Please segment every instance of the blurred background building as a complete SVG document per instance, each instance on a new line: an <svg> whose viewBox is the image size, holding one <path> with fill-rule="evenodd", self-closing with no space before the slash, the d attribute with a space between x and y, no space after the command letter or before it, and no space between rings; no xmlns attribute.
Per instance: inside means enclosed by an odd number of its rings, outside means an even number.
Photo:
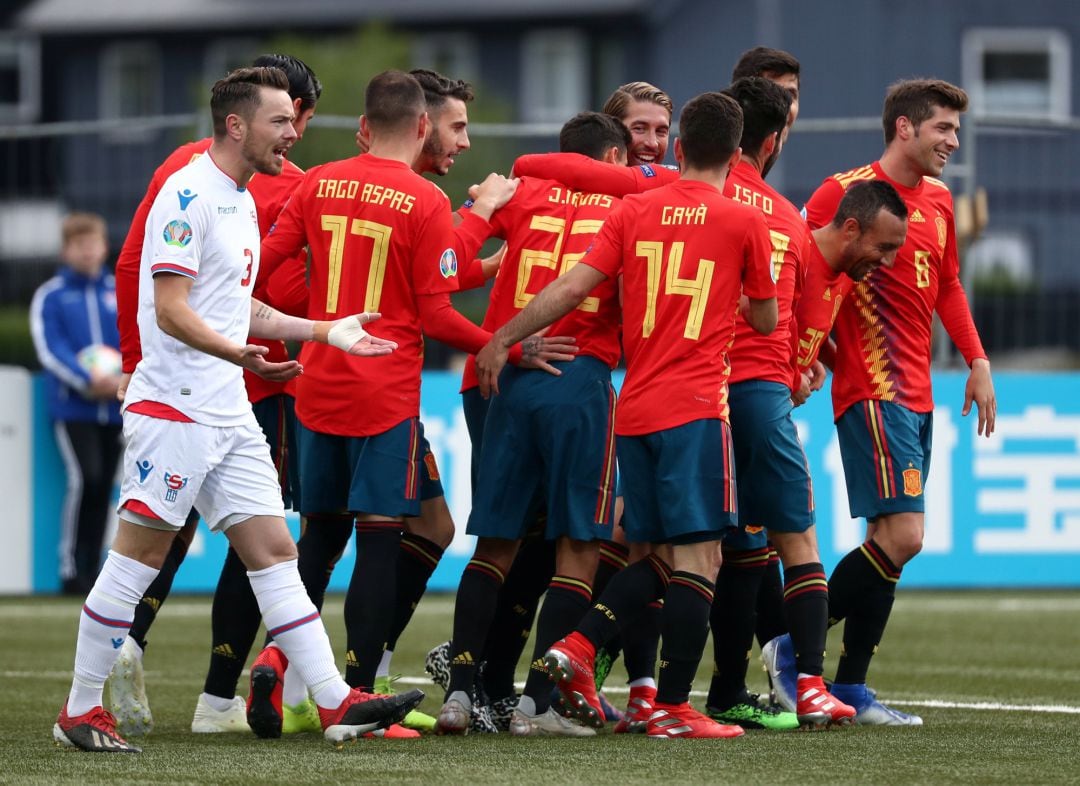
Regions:
<svg viewBox="0 0 1080 786"><path fill-rule="evenodd" d="M1072 259L1080 245L1080 187L1074 174L1080 155L1071 51L1080 38L1080 7L1072 0L960 0L956 2L860 0L461 0L451 3L428 0L192 0L174 4L124 0L17 0L0 6L0 262L0 363L33 364L24 314L32 290L53 271L59 217L71 209L105 214L114 254L153 170L175 145L210 133L205 99L212 81L263 51L288 52L309 61L325 86L317 117L293 157L302 167L350 155L365 82L383 68L429 67L475 83L479 99L470 108L473 147L440 183L456 204L464 199L467 186L491 170L508 171L516 153L555 149L559 125L582 108L597 109L615 86L643 78L669 91L678 106L699 91L723 88L740 53L758 44L789 50L803 67L800 118L771 181L798 206L827 175L875 160L882 150L880 111L886 85L903 77L936 76L962 85L972 96L959 150L945 176L967 212L958 218L971 231L962 270L983 338L996 362L1030 367L1074 366L1080 353L1080 265ZM985 190L989 221L981 235L976 193ZM462 304L478 318L483 295ZM948 342L941 342L939 358L950 361Z"/></svg>

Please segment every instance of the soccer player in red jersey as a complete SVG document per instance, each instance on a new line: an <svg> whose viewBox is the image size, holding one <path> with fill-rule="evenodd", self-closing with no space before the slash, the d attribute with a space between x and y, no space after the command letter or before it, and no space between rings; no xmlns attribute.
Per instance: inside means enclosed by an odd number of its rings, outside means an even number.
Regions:
<svg viewBox="0 0 1080 786"><path fill-rule="evenodd" d="M798 433L791 418L792 398L806 382L795 364L793 302L798 298L804 272L801 251L807 226L793 206L763 180L779 156L791 102L790 95L777 84L760 76L738 79L723 92L738 101L743 110L742 157L726 181L724 194L761 212L769 228L772 250L772 273L777 285L778 320L776 329L764 337L743 320L737 318L734 344L727 354L732 370L729 382L730 420L738 482L740 530L725 539L711 621L714 634L714 673L707 705L711 717L725 723L741 723L764 728L820 727L850 722L855 710L831 698L822 682L828 607L827 581L817 548L812 485ZM781 716L759 707L745 690L746 654L753 644L753 611L769 552L765 529L784 563L786 615L798 653L799 683L797 717Z"/></svg>
<svg viewBox="0 0 1080 786"><path fill-rule="evenodd" d="M235 689L259 626L258 608L243 566L234 549L230 547L219 578L212 615L211 657L203 692L199 697L191 729L196 732L247 731L243 699L236 698ZM193 511L186 526L177 534L162 569L137 607L132 627L110 680L111 707L123 732L138 735L151 731L152 717L143 685L142 655L151 625L169 593L175 575L186 554L198 521L198 513ZM118 314L124 370L129 376L142 355L136 318L140 267L146 217L166 178L208 151L212 137L180 146L157 168L137 209L116 265ZM285 447L292 443L294 382L271 381L245 370L244 380L257 420L267 437L286 501L290 502L295 470ZM280 68L287 76L295 115L294 126L299 141L314 113L322 87L313 71L302 61L289 55L271 54L256 57L254 65ZM278 176L256 173L247 186L255 201L260 234L265 234L304 172L286 159ZM258 340L270 349L268 357L277 363L289 359L283 341ZM262 270L255 283L254 296L267 301L266 272Z"/></svg>
<svg viewBox="0 0 1080 786"><path fill-rule="evenodd" d="M849 296L855 283L864 280L880 266L891 267L907 235L907 208L893 186L883 179L858 181L847 188L831 221L807 233L803 249L806 270L802 295L797 302L795 332L798 337L797 365L805 374L817 361L819 352L826 344L844 299Z"/></svg>
<svg viewBox="0 0 1080 786"><path fill-rule="evenodd" d="M897 82L887 91L883 114L886 150L877 162L827 178L806 204L807 223L817 228L831 221L847 187L864 180L884 180L896 189L908 209L908 235L892 267L882 267L858 283L837 314L833 401L852 517L867 518L867 541L840 560L829 581L830 620L845 620L844 645L833 689L835 696L857 708L857 723L877 725L921 725L921 718L880 704L866 686L866 673L885 629L903 566L921 550L924 531L924 485L930 461L933 403L930 374L932 317L935 311L970 367L962 414L978 406L977 434L989 436L994 430L996 405L989 363L978 336L959 277L952 197L938 177L959 145L960 114L968 108L966 92L941 80L920 79ZM776 642L771 671L783 671L788 641L782 637Z"/></svg>
<svg viewBox="0 0 1080 786"><path fill-rule="evenodd" d="M389 610L393 618L388 636L363 630L369 619L362 617L349 629L355 632L346 654L347 679L358 682L367 668L362 655L375 639L386 641L375 671L376 691L389 693L391 660L396 643L422 597L428 581L453 537L456 528L446 503L435 457L425 437L421 437L420 515L406 518L398 556L396 601ZM424 68L409 72L423 87L430 129L411 170L418 174L446 175L457 156L469 149L467 104L475 98L472 87L462 80L453 80ZM491 229L487 220L495 209L514 193L515 182L493 174L480 185L471 209L456 215L462 219L454 229L453 252L467 270L459 271L458 279L470 278L474 287L486 278L480 262L472 262ZM301 573L307 585L324 587L331 567L345 547L353 530L353 516L346 514L319 514L306 519L304 535L300 542ZM306 308L307 297L306 264L284 265L270 281L275 294L283 289L297 291ZM283 699L285 728L290 728L308 705L303 683L290 678L286 683ZM378 577L378 567L390 555L368 550L359 559L373 564L361 567L363 574ZM417 711L407 716L404 725L413 729L431 730L435 719ZM371 140L365 135L358 135L360 150L367 152Z"/></svg>
<svg viewBox="0 0 1080 786"><path fill-rule="evenodd" d="M538 621L533 659L526 685L508 723L510 733L521 736L537 734L579 736L595 732L569 722L550 709L551 687L542 659L548 647L572 629L589 605L600 540L610 537L614 486L614 435L611 429L615 400L609 374L620 358L618 293L615 281L605 281L573 312L555 324L554 332L575 338L580 351L573 362L560 364L561 377L508 369L502 382L506 394L491 402L484 427L483 447L468 532L481 538L459 585L450 658L450 682L437 729L445 733L462 733L469 725L472 707L470 691L504 578L514 562L522 539L541 505L546 512L545 538L556 541L555 575L551 577ZM611 196L577 193L553 181L525 178L512 199L491 218L494 234L507 240L507 249L483 326L497 328L519 312L543 286L578 263L616 201ZM629 131L609 115L587 111L572 118L560 131L560 148L623 164L629 142ZM464 386L470 389L478 384L472 358L467 365Z"/></svg>
<svg viewBox="0 0 1080 786"><path fill-rule="evenodd" d="M777 321L775 290L770 274L769 232L760 212L722 196L726 177L738 160L743 115L736 101L715 92L693 98L682 111L675 151L683 176L677 184L627 198L607 219L593 247L580 264L550 285L494 337L477 358L482 389L499 390L498 376L514 337L549 323L572 310L604 279L623 275L623 318L627 373L615 422L620 466L626 489L625 524L629 541L655 544L656 553L618 573L574 633L552 647L545 659L566 700L580 718L594 725L603 722L591 675L595 650L646 604L664 597L661 667L654 711L648 721L648 734L658 737L727 737L742 734L741 727L721 725L690 708L687 697L704 646L714 578L720 562L719 540L735 522L736 498L728 424L726 351L732 341L737 311L762 333L771 332Z"/></svg>
<svg viewBox="0 0 1080 786"><path fill-rule="evenodd" d="M306 347L301 357L306 370L297 387L297 415L300 422L302 514L319 516L349 514L355 517L358 557L345 607L350 649L356 660L347 670L347 679L358 686L371 687L393 618L397 566L405 519L420 515L421 431L418 419L423 335L474 353L491 335L454 312L447 295L457 288L457 266L449 201L439 189L410 169L425 143L428 123L423 89L412 75L385 71L368 84L364 122L371 141L370 153L317 167L307 174L262 246L270 267L309 245L312 259L308 314L337 313L360 303L386 309L380 335L397 342L401 350L395 362L364 367ZM536 365L554 370L533 352L543 343L531 338L526 355Z"/></svg>

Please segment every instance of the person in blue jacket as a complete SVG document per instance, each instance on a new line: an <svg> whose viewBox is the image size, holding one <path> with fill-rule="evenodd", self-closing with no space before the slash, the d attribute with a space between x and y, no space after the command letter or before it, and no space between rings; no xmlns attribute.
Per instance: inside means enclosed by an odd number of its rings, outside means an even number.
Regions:
<svg viewBox="0 0 1080 786"><path fill-rule="evenodd" d="M61 269L35 291L30 310L31 331L39 361L46 371L48 403L57 442L67 473L67 491L63 507L59 551L59 573L63 594L85 595L93 585L99 569L116 468L122 450L120 409L116 394L120 378L119 348L114 277L104 266L108 251L105 223L99 215L72 212L62 223Z"/></svg>

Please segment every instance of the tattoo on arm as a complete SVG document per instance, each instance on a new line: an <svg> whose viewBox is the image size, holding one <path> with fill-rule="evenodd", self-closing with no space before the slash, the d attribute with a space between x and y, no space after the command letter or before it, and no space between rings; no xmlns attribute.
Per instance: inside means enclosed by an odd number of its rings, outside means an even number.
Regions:
<svg viewBox="0 0 1080 786"><path fill-rule="evenodd" d="M257 309L254 315L256 319L269 320L271 319L274 313L274 309L265 304L261 304Z"/></svg>

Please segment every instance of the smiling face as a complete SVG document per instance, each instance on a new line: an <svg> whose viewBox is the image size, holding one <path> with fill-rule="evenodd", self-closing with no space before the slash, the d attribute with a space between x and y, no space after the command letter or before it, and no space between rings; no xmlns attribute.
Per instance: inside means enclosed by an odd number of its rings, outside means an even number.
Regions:
<svg viewBox="0 0 1080 786"><path fill-rule="evenodd" d="M631 133L632 141L628 153L628 163L632 166L643 164L658 164L663 162L668 147L671 116L667 109L660 105L652 102L630 101L625 116L620 119Z"/></svg>
<svg viewBox="0 0 1080 786"><path fill-rule="evenodd" d="M883 208L877 214L872 224L866 230L860 230L858 223L853 217L845 221L844 230L849 240L843 252L841 268L855 281L861 281L880 267L892 267L897 253L905 241L908 222Z"/></svg>
<svg viewBox="0 0 1080 786"><path fill-rule="evenodd" d="M294 118L293 104L287 92L269 87L260 87L260 104L251 117L245 121L241 152L244 159L256 172L272 175L280 174L288 151L299 137L292 123Z"/></svg>
<svg viewBox="0 0 1080 786"><path fill-rule="evenodd" d="M452 167L457 156L470 148L471 144L467 132L468 120L465 102L456 98L448 97L433 117L430 130L416 166L417 171L434 173L441 176L446 175Z"/></svg>
<svg viewBox="0 0 1080 786"><path fill-rule="evenodd" d="M959 110L935 106L933 115L918 126L913 128L911 136L905 141L904 152L907 159L925 176L940 177L949 158L959 147L958 133L960 126L960 114Z"/></svg>

